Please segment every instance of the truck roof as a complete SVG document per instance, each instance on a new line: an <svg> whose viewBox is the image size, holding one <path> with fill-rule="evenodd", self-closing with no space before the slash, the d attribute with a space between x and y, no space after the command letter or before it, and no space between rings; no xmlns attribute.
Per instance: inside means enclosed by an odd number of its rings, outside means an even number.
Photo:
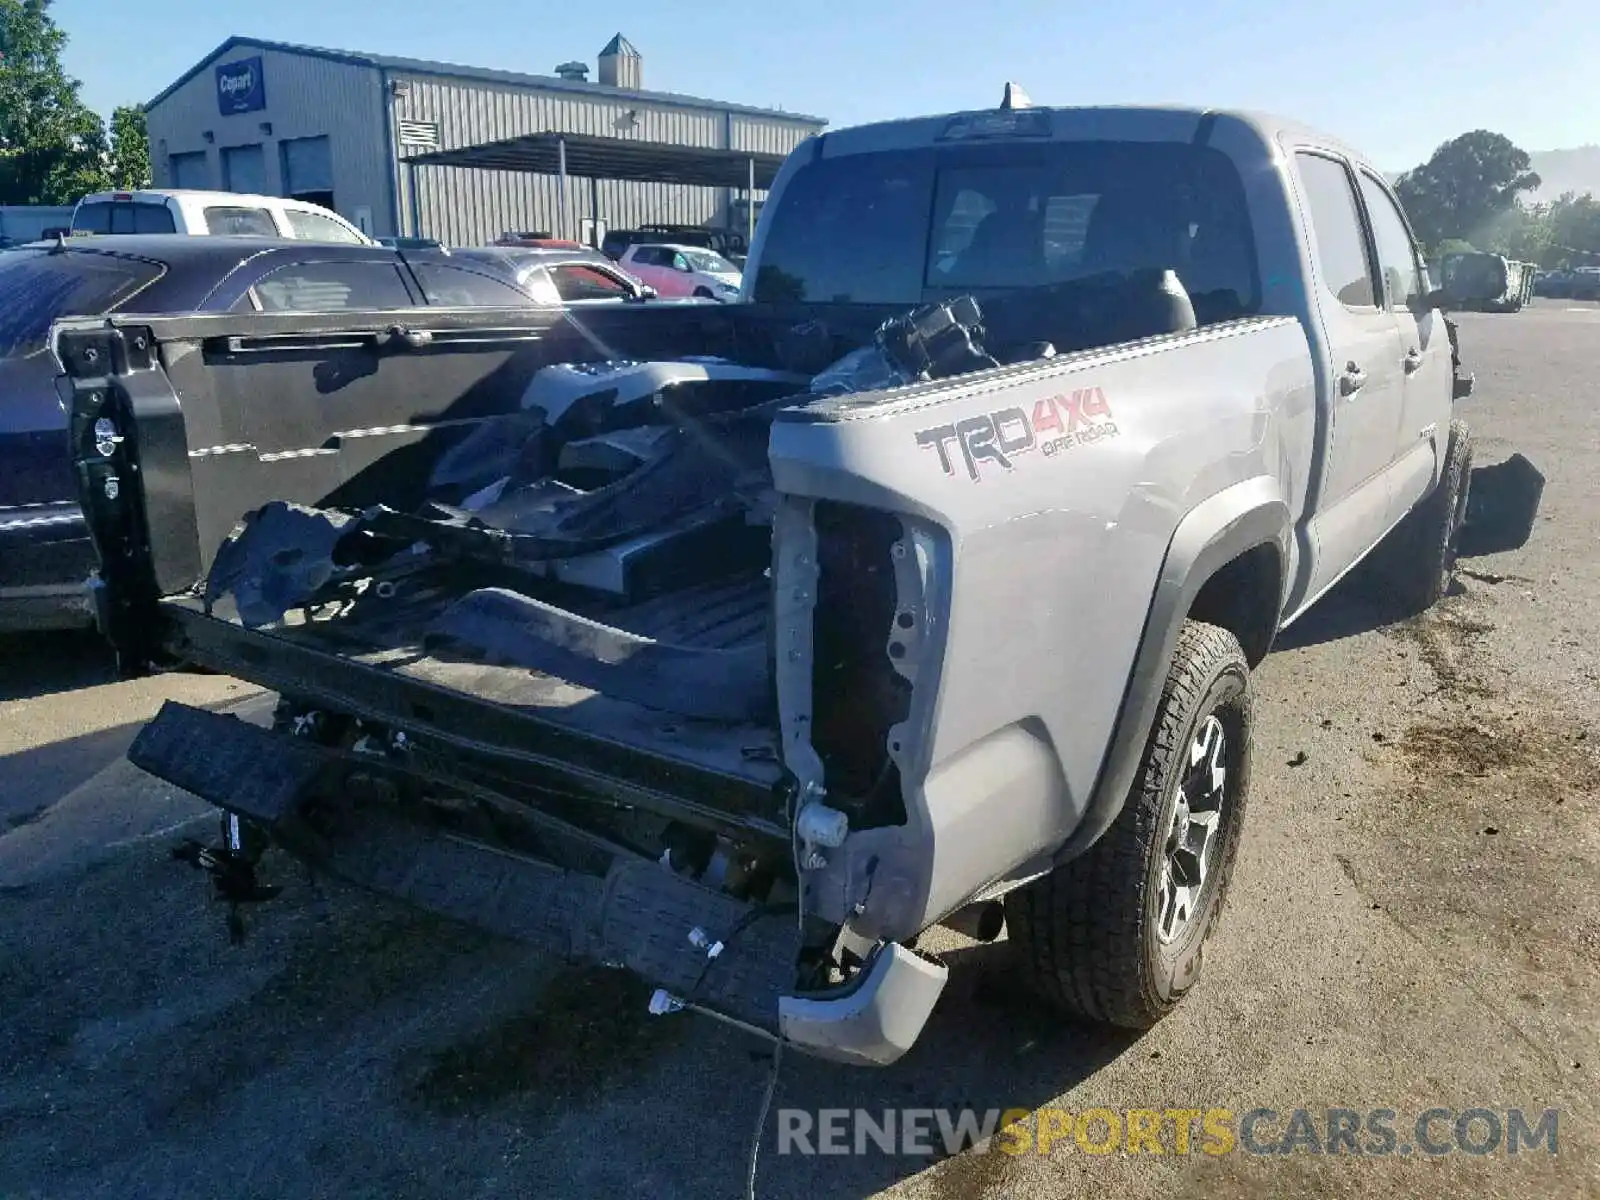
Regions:
<svg viewBox="0 0 1600 1200"><path fill-rule="evenodd" d="M234 192L210 189L174 188L159 188L147 187L143 188L105 190L85 195L78 203L111 201L119 198L160 200L170 198L201 197L214 199L235 205L247 202L270 202L298 208L324 208L310 202L265 194Z"/></svg>
<svg viewBox="0 0 1600 1200"><path fill-rule="evenodd" d="M1006 111L1049 113L1055 140L1188 140L1194 136L1203 120L1230 120L1248 128L1268 143L1283 140L1311 142L1365 163L1367 157L1338 138L1293 120L1257 111L1174 105L1032 106L1025 108L971 110L875 123L830 131L818 136L822 154L848 154L890 149L905 149L934 142L952 120L996 115Z"/></svg>

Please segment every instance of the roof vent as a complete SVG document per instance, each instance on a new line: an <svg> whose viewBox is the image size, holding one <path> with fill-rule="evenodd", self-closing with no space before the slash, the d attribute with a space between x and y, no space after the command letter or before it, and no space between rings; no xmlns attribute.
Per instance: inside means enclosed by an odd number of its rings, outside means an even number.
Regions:
<svg viewBox="0 0 1600 1200"><path fill-rule="evenodd" d="M580 82L586 82L588 77L588 67L585 63L573 60L561 63L554 68L556 76L564 80Z"/></svg>
<svg viewBox="0 0 1600 1200"><path fill-rule="evenodd" d="M601 85L630 90L639 90L643 88L642 73L642 57L634 46L619 31L600 52L598 63L598 80Z"/></svg>
<svg viewBox="0 0 1600 1200"><path fill-rule="evenodd" d="M1032 103L1031 99L1022 87L1014 82L1006 82L1001 107L1003 111L1031 108Z"/></svg>

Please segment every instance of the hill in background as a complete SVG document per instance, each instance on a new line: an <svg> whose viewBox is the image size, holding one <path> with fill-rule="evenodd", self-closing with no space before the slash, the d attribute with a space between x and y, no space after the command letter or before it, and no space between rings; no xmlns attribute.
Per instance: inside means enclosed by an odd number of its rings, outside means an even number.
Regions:
<svg viewBox="0 0 1600 1200"><path fill-rule="evenodd" d="M1531 198L1539 202L1552 202L1567 190L1582 194L1588 191L1600 199L1600 145L1589 145L1583 147L1530 153L1533 168L1541 177L1542 185Z"/></svg>

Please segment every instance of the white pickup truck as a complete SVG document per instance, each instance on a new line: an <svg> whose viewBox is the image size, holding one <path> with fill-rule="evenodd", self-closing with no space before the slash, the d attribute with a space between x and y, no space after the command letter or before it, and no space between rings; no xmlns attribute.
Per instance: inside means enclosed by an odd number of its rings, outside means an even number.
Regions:
<svg viewBox="0 0 1600 1200"><path fill-rule="evenodd" d="M215 235L255 236L365 245L374 241L335 211L308 201L265 195L185 189L142 189L93 193L82 198L73 211L70 231L75 235L177 233L200 236Z"/></svg>
<svg viewBox="0 0 1600 1200"><path fill-rule="evenodd" d="M912 1045L946 982L947 967L914 944L941 921L994 936L1003 916L1042 993L1066 1011L1137 1028L1158 1019L1194 985L1239 843L1249 790L1250 676L1281 631L1368 554L1408 606L1427 606L1449 585L1471 463L1449 330L1394 192L1367 159L1329 136L1259 115L1163 108L1005 108L827 132L795 149L770 193L736 304L533 312L259 314L71 321L56 328L84 507L100 552L100 620L130 670L177 659L232 673L282 693L274 730L172 704L138 737L131 759L225 810L219 844L192 850L230 900L257 900L269 843L359 883L515 937L638 971L680 1002L843 1062L888 1063Z"/></svg>

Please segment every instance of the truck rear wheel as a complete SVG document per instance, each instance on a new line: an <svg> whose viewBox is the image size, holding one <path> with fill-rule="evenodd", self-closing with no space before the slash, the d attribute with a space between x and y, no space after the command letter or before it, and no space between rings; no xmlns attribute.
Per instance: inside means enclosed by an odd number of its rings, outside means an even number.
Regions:
<svg viewBox="0 0 1600 1200"><path fill-rule="evenodd" d="M1472 454L1470 431L1465 421L1451 421L1443 475L1434 490L1405 516L1373 553L1379 581L1410 614L1424 611L1447 594L1454 580L1459 539L1469 506Z"/></svg>
<svg viewBox="0 0 1600 1200"><path fill-rule="evenodd" d="M1130 1028L1147 1028L1173 1008L1199 978L1203 943L1217 920L1232 871L1247 800L1251 727L1248 662L1234 634L1218 627L1190 620L1182 630L1136 782L1116 821L1088 851L1006 898L1009 932L1039 993L1068 1014Z"/></svg>

